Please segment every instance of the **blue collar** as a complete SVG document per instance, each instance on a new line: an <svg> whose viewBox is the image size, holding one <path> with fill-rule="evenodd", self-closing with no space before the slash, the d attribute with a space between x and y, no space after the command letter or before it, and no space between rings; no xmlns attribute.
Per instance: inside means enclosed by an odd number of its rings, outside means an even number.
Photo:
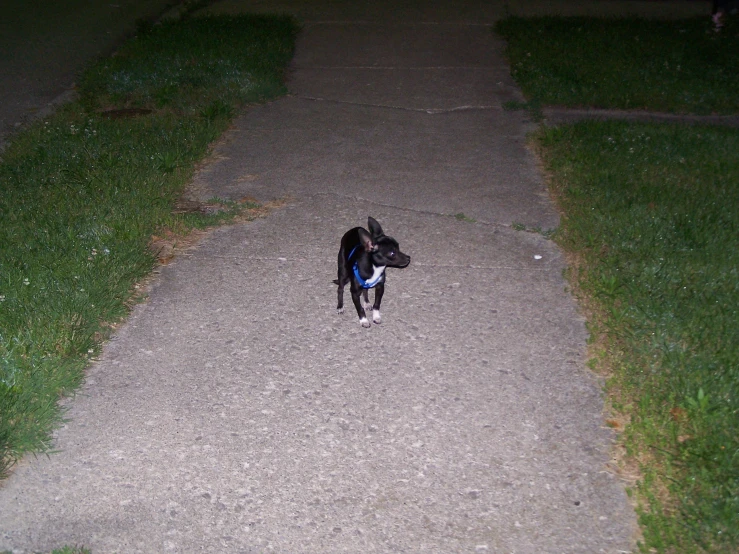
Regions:
<svg viewBox="0 0 739 554"><path fill-rule="evenodd" d="M372 278L368 280L364 280L360 275L358 266L358 262L355 261L353 268L354 275L358 282L360 286L364 289L369 289L373 288L383 280L384 270ZM347 258L350 260L359 246L360 245L356 245Z"/></svg>
<svg viewBox="0 0 739 554"><path fill-rule="evenodd" d="M370 289L374 287L381 282L383 281L384 271L381 272L374 277L374 279L366 280L362 279L359 272L358 264L355 262L353 269L355 277L360 285L364 289Z"/></svg>

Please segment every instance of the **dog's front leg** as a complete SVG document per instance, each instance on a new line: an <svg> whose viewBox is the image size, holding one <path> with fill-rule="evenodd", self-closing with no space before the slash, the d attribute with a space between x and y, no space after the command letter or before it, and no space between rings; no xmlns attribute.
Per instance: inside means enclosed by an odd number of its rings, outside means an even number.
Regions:
<svg viewBox="0 0 739 554"><path fill-rule="evenodd" d="M361 298L362 294L362 290L357 286L351 286L351 292L352 300L355 306L360 322L363 327L370 327L370 323L367 318L365 310L362 305Z"/></svg>
<svg viewBox="0 0 739 554"><path fill-rule="evenodd" d="M373 320L375 324L381 324L380 306L381 302L384 292L384 284L380 282L375 288L375 292L373 308Z"/></svg>
<svg viewBox="0 0 739 554"><path fill-rule="evenodd" d="M371 309L372 305L369 301L368 293L368 289L363 288L362 292L362 296L363 300L362 304L365 310L365 311Z"/></svg>

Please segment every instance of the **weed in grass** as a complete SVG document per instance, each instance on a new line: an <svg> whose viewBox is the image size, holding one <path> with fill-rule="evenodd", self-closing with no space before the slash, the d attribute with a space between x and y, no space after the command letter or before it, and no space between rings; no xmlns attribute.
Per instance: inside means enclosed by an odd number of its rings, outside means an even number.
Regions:
<svg viewBox="0 0 739 554"><path fill-rule="evenodd" d="M615 19L574 17L547 17L527 18L511 17L498 22L494 29L507 40L507 52L513 76L532 105L554 105L622 109L645 109L668 112L706 114L710 113L731 114L739 112L739 58L734 54L739 48L739 25L731 19L721 33L713 32L709 18L663 21L632 18Z"/></svg>
<svg viewBox="0 0 739 554"><path fill-rule="evenodd" d="M554 194L564 214L556 240L579 260L575 275L580 290L589 297L595 315L590 330L601 335L610 368L609 390L630 421L624 433L625 446L633 457L643 462L644 477L636 489L646 547L662 552L727 552L739 548L739 325L739 186L739 131L730 129L668 125L637 125L620 122L586 122L540 132L539 138Z"/></svg>
<svg viewBox="0 0 739 554"><path fill-rule="evenodd" d="M200 115L207 120L212 121L222 118L230 119L233 115L233 107L225 102L219 100L215 100L200 111Z"/></svg>
<svg viewBox="0 0 739 554"><path fill-rule="evenodd" d="M169 149L163 152L159 152L154 155L154 159L156 163L156 168L165 173L173 173L181 164L181 154L176 150L169 150Z"/></svg>
<svg viewBox="0 0 739 554"><path fill-rule="evenodd" d="M151 272L157 254L149 249L153 235L174 229L178 233L237 217L243 206L229 205L213 214L173 214L173 208L191 176L196 162L205 158L210 144L223 132L238 107L284 90L281 77L292 52L297 26L287 17L246 16L190 19L154 26L123 47L115 56L90 68L80 81L81 101L64 106L45 121L39 121L14 137L0 162L0 327L0 478L23 453L49 451L51 432L64 418L57 404L60 396L74 391L82 381L85 368L115 324L125 316L135 294L135 284Z"/></svg>

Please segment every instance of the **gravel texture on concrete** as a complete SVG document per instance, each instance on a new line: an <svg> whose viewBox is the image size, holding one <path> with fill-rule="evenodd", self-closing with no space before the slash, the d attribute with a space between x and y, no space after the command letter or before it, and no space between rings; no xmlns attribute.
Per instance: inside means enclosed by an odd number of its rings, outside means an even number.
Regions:
<svg viewBox="0 0 739 554"><path fill-rule="evenodd" d="M290 97L246 110L193 181L192 197L288 199L286 204L259 221L219 229L159 272L146 303L139 305L91 369L82 392L70 401L69 422L57 433L57 454L24 461L0 490L0 549L32 553L66 545L84 545L96 552L389 552L612 553L632 551L636 529L635 517L620 480L606 469L613 436L603 423L601 384L585 367L586 329L561 274L566 264L557 246L539 234L514 230L515 223L548 229L559 222L532 154L526 149L526 133L534 128L525 113L503 111L503 102L520 98L489 24L504 13L503 4L441 1L430 3L269 3L269 8L297 13L305 22L289 79ZM373 215L414 260L406 270L389 270L382 324L363 329L350 306L342 316L335 312L336 255L343 232L366 221ZM258 2L220 2L213 10L258 9Z"/></svg>

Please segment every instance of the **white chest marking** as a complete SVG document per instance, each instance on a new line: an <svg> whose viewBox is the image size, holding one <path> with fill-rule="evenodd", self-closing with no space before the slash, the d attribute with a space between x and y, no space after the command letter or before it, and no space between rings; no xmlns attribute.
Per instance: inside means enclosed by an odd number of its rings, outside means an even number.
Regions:
<svg viewBox="0 0 739 554"><path fill-rule="evenodd" d="M373 274L370 278L366 280L366 283L371 286L375 286L383 274L387 266L373 266Z"/></svg>

